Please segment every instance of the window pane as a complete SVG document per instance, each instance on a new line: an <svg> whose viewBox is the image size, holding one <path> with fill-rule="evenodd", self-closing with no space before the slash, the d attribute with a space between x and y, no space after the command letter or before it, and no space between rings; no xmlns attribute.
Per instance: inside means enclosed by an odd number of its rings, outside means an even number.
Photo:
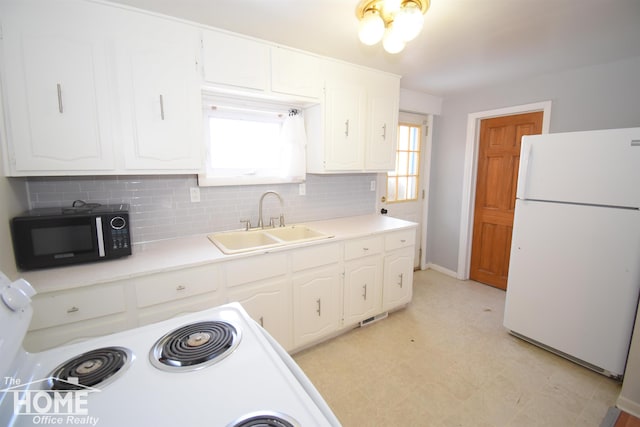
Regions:
<svg viewBox="0 0 640 427"><path fill-rule="evenodd" d="M413 127L410 130L410 137L409 150L414 151L418 151L419 149L419 128Z"/></svg>
<svg viewBox="0 0 640 427"><path fill-rule="evenodd" d="M400 178L398 178L398 191L397 200L406 200L407 198L407 179L404 177Z"/></svg>
<svg viewBox="0 0 640 427"><path fill-rule="evenodd" d="M409 149L409 140L410 136L409 132L409 128L405 126L400 126L398 129L398 136L399 134L398 141L398 150L403 150L405 151Z"/></svg>
<svg viewBox="0 0 640 427"><path fill-rule="evenodd" d="M408 155L408 164L409 162L408 170L408 174L412 175L416 175L418 174L419 162L419 153L417 152L410 152Z"/></svg>
<svg viewBox="0 0 640 427"><path fill-rule="evenodd" d="M402 151L397 153L398 163L397 162L396 173L399 175L407 175L409 171L408 168L408 158L409 156L407 152L402 152Z"/></svg>
<svg viewBox="0 0 640 427"><path fill-rule="evenodd" d="M387 200L391 201L395 201L396 199L396 186L397 178L389 177L387 183Z"/></svg>
<svg viewBox="0 0 640 427"><path fill-rule="evenodd" d="M407 198L412 199L417 199L417 178L414 176L407 178Z"/></svg>

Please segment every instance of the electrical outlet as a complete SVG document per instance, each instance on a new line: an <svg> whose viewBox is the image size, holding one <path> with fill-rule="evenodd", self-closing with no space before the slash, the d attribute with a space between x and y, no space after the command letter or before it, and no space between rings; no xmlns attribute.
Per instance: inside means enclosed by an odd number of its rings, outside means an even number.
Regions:
<svg viewBox="0 0 640 427"><path fill-rule="evenodd" d="M377 181L374 180L370 181L370 191L376 191L376 182Z"/></svg>
<svg viewBox="0 0 640 427"><path fill-rule="evenodd" d="M190 190L190 198L191 202L195 203L201 201L200 196L200 189L197 187L191 187Z"/></svg>
<svg viewBox="0 0 640 427"><path fill-rule="evenodd" d="M299 195L303 196L306 195L306 184L304 183L300 183L299 186Z"/></svg>

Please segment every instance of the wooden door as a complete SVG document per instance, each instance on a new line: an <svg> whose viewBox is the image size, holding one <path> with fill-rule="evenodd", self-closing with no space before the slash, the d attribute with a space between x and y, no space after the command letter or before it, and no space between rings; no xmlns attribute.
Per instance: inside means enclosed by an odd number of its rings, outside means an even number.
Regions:
<svg viewBox="0 0 640 427"><path fill-rule="evenodd" d="M543 111L481 120L474 218L470 274L471 279L502 289L506 291L514 212L521 141L523 135L541 134L543 116Z"/></svg>

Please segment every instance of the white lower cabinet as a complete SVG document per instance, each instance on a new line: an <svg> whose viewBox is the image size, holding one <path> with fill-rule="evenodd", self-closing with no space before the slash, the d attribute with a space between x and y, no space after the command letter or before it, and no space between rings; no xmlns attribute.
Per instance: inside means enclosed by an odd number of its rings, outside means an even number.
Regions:
<svg viewBox="0 0 640 427"><path fill-rule="evenodd" d="M299 347L317 341L339 329L340 325L340 268L337 265L318 269L295 275L293 279L293 324L294 346Z"/></svg>
<svg viewBox="0 0 640 427"><path fill-rule="evenodd" d="M228 292L227 299L230 302L239 302L252 318L274 337L285 350L290 350L292 347L291 324L291 300L288 283L285 279L252 285L242 286L233 289Z"/></svg>
<svg viewBox="0 0 640 427"><path fill-rule="evenodd" d="M84 338L111 333L123 330L135 325L128 316L124 287L119 284L114 285L96 286L35 295L32 304L34 314L24 341L25 348L29 351L39 351Z"/></svg>
<svg viewBox="0 0 640 427"><path fill-rule="evenodd" d="M177 315L206 309L224 303L218 290L219 282L219 270L217 265L204 265L196 267L148 275L125 281L125 285L134 289L137 309L137 317L138 325L143 325L167 319Z"/></svg>
<svg viewBox="0 0 640 427"><path fill-rule="evenodd" d="M412 299L413 284L414 250L412 246L407 248L395 251L385 256L384 265L383 304L383 310L387 310L408 303Z"/></svg>
<svg viewBox="0 0 640 427"><path fill-rule="evenodd" d="M415 228L407 228L339 241L329 240L271 253L258 253L207 264L145 275L87 287L39 294L34 299L34 316L24 344L28 350L37 351L82 338L103 335L162 320L188 312L203 310L228 302L236 301L288 351L298 350L347 330L361 321L409 303L412 297Z"/></svg>
<svg viewBox="0 0 640 427"><path fill-rule="evenodd" d="M381 309L382 259L381 255L376 255L363 258L345 263L344 315L344 325L346 326L354 324L380 313Z"/></svg>

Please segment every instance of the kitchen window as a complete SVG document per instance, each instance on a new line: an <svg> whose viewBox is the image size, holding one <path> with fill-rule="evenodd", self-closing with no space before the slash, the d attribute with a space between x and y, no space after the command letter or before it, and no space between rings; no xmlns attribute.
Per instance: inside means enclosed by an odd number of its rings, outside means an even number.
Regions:
<svg viewBox="0 0 640 427"><path fill-rule="evenodd" d="M301 111L281 105L263 102L222 98L204 99L204 120L206 148L206 173L199 175L199 186L246 185L301 182L305 180L306 166L306 136Z"/></svg>
<svg viewBox="0 0 640 427"><path fill-rule="evenodd" d="M410 201L414 201L418 199L419 175L420 166L421 126L412 124L400 123L398 129L398 143L396 155L396 166L395 171L387 173L387 203Z"/></svg>

